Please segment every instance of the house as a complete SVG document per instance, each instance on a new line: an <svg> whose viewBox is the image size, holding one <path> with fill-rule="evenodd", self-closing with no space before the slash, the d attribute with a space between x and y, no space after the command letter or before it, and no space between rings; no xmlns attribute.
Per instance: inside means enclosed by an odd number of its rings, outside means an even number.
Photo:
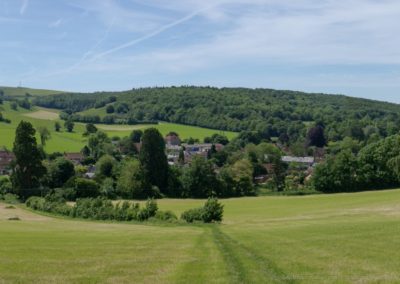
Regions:
<svg viewBox="0 0 400 284"><path fill-rule="evenodd" d="M6 175L10 174L11 170L11 164L14 159L15 159L15 155L11 152L4 150L0 150L0 175Z"/></svg>
<svg viewBox="0 0 400 284"><path fill-rule="evenodd" d="M186 152L191 153L198 153L196 154L206 153L210 150L211 150L213 144L209 143L203 143L199 144L182 144L185 149ZM214 144L215 146L216 151L220 151L222 150L224 146L221 144Z"/></svg>
<svg viewBox="0 0 400 284"><path fill-rule="evenodd" d="M310 166L312 166L313 165L315 161L314 157L301 157L287 156L283 156L282 159L283 162L290 163L295 163L306 164Z"/></svg>
<svg viewBox="0 0 400 284"><path fill-rule="evenodd" d="M314 157L301 157L287 156L283 156L281 160L286 163L291 164L293 169L295 168L296 169L300 170L305 169L303 170L312 168L315 164L315 162L316 162Z"/></svg>
<svg viewBox="0 0 400 284"><path fill-rule="evenodd" d="M84 159L84 155L81 153L78 152L74 153L64 153L64 158L72 162L77 165L82 163Z"/></svg>
<svg viewBox="0 0 400 284"><path fill-rule="evenodd" d="M167 146L179 146L181 143L181 141L178 134L174 132L170 132L165 138L165 142Z"/></svg>

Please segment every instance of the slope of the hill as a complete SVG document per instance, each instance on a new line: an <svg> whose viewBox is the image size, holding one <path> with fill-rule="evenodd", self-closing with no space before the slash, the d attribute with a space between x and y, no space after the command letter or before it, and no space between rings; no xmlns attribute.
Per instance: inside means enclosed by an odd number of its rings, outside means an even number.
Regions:
<svg viewBox="0 0 400 284"><path fill-rule="evenodd" d="M36 98L35 102L41 106L62 109L74 113L75 120L114 123L134 123L146 121L164 121L232 131L255 130L262 132L267 136L278 136L284 133L291 135L303 135L308 122L319 122L325 125L329 136L338 139L353 131L355 126L361 128L368 126L375 126L382 136L392 134L400 130L400 105L390 103L337 95L313 94L291 91L283 91L267 89L225 88L198 87L170 87L166 88L149 88L135 89L123 92L104 92L81 94L74 94L70 93Z"/></svg>
<svg viewBox="0 0 400 284"><path fill-rule="evenodd" d="M10 87L0 86L0 92L2 92L4 96L9 97L18 97L33 96L31 97L44 96L51 95L63 93L62 91L53 90L41 89L36 89L24 87Z"/></svg>

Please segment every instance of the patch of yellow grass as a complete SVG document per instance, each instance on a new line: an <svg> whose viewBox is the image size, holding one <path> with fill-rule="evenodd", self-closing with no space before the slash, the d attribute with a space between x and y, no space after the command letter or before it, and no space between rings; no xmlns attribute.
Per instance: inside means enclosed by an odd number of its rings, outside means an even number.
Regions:
<svg viewBox="0 0 400 284"><path fill-rule="evenodd" d="M23 114L25 116L37 119L48 120L55 120L59 119L59 115L58 113L42 109L34 112Z"/></svg>
<svg viewBox="0 0 400 284"><path fill-rule="evenodd" d="M2 203L0 203L0 221L8 220L9 218L14 217L16 216L20 218L20 220L29 221L41 221L50 220L50 218L48 217L32 213L26 210L20 209L19 207L15 206L15 208L9 209L5 208L10 205Z"/></svg>
<svg viewBox="0 0 400 284"><path fill-rule="evenodd" d="M140 129L144 128L149 125L112 125L96 124L96 127L102 130L109 131L131 131L136 129Z"/></svg>

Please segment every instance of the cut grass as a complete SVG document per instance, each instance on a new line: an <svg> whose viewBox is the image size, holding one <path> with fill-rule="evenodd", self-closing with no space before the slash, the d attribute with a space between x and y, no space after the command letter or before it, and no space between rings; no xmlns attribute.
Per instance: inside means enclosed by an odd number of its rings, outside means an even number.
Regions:
<svg viewBox="0 0 400 284"><path fill-rule="evenodd" d="M20 107L16 110L12 110L9 101L0 106L0 110L6 118L10 119L13 123L9 124L0 122L0 147L4 146L11 150L15 135L15 130L19 122L23 120L31 122L35 128L40 126L47 127L51 133L51 139L47 141L45 149L48 153L55 152L79 152L84 146L88 138L81 136L85 131L85 124L81 123L75 123L74 131L71 134L65 131L55 132L54 127L55 122L59 121L62 126L65 122L58 119L58 110L35 107L31 110L26 110ZM129 136L133 129L145 129L151 127L155 127L164 135L172 131L178 132L182 138L186 138L193 137L202 140L207 136L211 136L215 133L221 133L227 135L231 140L237 133L229 132L223 132L215 130L183 125L168 123L161 123L157 125L136 125L132 126L126 125L109 125L97 124L97 127L105 132L111 137L116 136L120 137Z"/></svg>
<svg viewBox="0 0 400 284"><path fill-rule="evenodd" d="M24 116L33 118L37 119L46 120L52 120L50 121L58 120L59 118L59 113L54 111L44 110L46 109L41 109L39 110L34 112L23 114Z"/></svg>
<svg viewBox="0 0 400 284"><path fill-rule="evenodd" d="M398 283L400 279L399 231L400 225L400 190L389 191L295 197L258 197L221 200L225 207L224 223L220 225L137 225L83 221L46 217L18 208L11 212L0 207L0 282L67 282L170 283L355 283ZM158 201L161 210L171 210L178 214L187 209L201 206L205 200L192 200L163 199ZM22 219L16 223L3 219L10 214L16 214Z"/></svg>

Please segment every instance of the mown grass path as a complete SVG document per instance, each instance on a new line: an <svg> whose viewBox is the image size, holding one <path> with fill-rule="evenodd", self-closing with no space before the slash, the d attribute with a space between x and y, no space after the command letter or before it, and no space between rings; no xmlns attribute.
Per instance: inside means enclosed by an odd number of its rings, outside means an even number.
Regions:
<svg viewBox="0 0 400 284"><path fill-rule="evenodd" d="M271 261L260 255L253 249L245 246L221 231L221 229L217 225L211 228L214 241L222 255L227 266L231 277L231 283L259 283L263 282L268 283L296 283L296 281L287 275Z"/></svg>

